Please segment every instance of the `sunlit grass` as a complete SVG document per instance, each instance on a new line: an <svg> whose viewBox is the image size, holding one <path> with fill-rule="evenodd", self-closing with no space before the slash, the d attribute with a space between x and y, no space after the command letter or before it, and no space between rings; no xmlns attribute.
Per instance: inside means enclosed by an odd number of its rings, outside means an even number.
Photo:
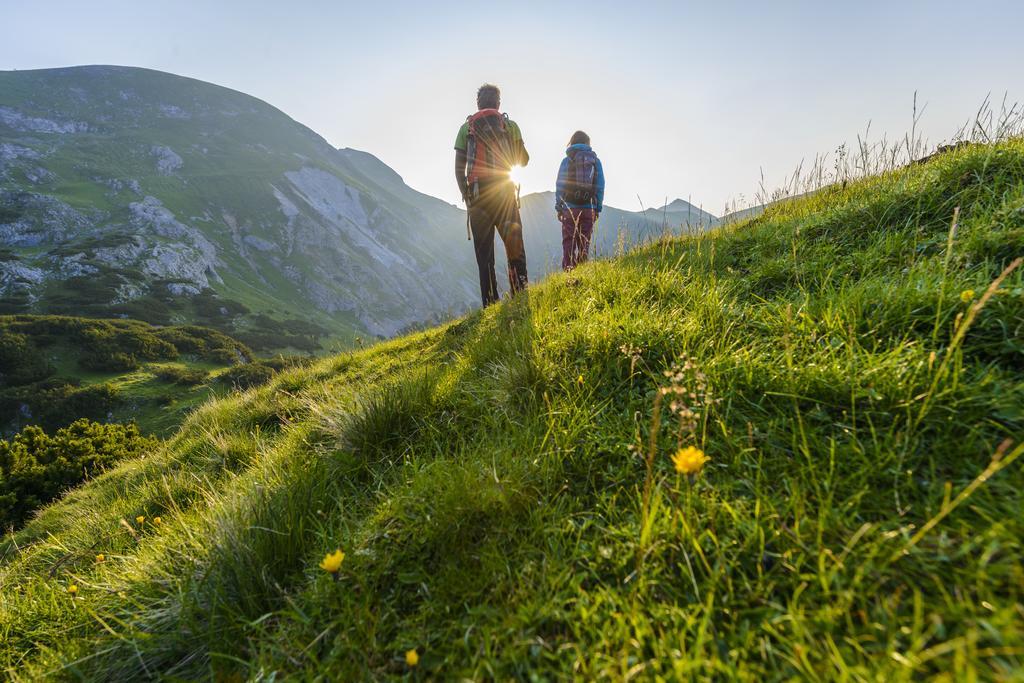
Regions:
<svg viewBox="0 0 1024 683"><path fill-rule="evenodd" d="M204 405L160 452L96 478L0 544L0 667L14 680L51 677L122 680L152 677L363 680L417 676L440 679L656 679L827 680L1012 679L1024 665L1024 474L1019 460L1024 433L1024 279L1014 260L1024 253L1024 142L960 149L929 162L776 207L756 221L690 239L664 240L615 261L590 263L494 308L439 328L281 373L264 387Z"/></svg>

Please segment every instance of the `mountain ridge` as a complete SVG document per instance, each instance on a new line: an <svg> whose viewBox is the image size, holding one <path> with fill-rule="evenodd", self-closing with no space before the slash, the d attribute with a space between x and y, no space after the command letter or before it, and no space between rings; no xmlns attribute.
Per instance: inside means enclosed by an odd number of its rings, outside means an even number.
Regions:
<svg viewBox="0 0 1024 683"><path fill-rule="evenodd" d="M224 301L223 309L247 311L203 321L231 332L248 327L257 312L282 321L294 310L341 335L391 336L402 329L464 311L475 302L470 266L429 239L445 221L457 221L457 209L407 188L398 176L363 175L351 158L277 108L244 93L173 74L130 67L90 66L61 69L0 73L0 173L0 239L11 256L0 267L0 295L8 312L50 312L83 275L102 280L78 305L94 315L150 315L152 323L192 318L194 305L183 301L206 292Z"/></svg>

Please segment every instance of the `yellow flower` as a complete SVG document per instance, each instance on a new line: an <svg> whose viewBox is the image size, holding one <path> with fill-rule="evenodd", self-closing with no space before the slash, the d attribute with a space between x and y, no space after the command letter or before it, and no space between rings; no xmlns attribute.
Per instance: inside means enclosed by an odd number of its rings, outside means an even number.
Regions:
<svg viewBox="0 0 1024 683"><path fill-rule="evenodd" d="M74 584L70 584L67 588L67 592L72 596L76 595L78 591L78 587Z"/></svg>
<svg viewBox="0 0 1024 683"><path fill-rule="evenodd" d="M155 525L159 525L163 523L161 517L157 516L152 519L152 523Z"/></svg>
<svg viewBox="0 0 1024 683"><path fill-rule="evenodd" d="M703 451L692 446L678 450L676 454L672 457L676 471L682 474L691 475L699 473L705 464L710 458L705 455Z"/></svg>
<svg viewBox="0 0 1024 683"><path fill-rule="evenodd" d="M577 383L582 386L584 383L584 378L582 374L580 374L577 379Z"/></svg>
<svg viewBox="0 0 1024 683"><path fill-rule="evenodd" d="M405 654L405 660L408 666L413 667L417 666L419 660L419 656L416 649L409 649Z"/></svg>
<svg viewBox="0 0 1024 683"><path fill-rule="evenodd" d="M136 522L141 525L144 524L145 520L145 516L140 515L136 517Z"/></svg>
<svg viewBox="0 0 1024 683"><path fill-rule="evenodd" d="M95 556L95 559L96 563L103 563L105 560L105 555L101 553Z"/></svg>
<svg viewBox="0 0 1024 683"><path fill-rule="evenodd" d="M346 554L338 548L334 553L329 553L325 556L319 566L326 571L333 574L337 573Z"/></svg>
<svg viewBox="0 0 1024 683"><path fill-rule="evenodd" d="M965 289L960 294L960 300L964 303L969 303L974 299L975 295L975 291L972 289Z"/></svg>

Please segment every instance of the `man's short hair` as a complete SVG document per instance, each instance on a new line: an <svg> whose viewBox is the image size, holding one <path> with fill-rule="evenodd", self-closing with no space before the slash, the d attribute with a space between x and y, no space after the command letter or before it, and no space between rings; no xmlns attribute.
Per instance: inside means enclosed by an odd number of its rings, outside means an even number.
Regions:
<svg viewBox="0 0 1024 683"><path fill-rule="evenodd" d="M484 84L477 90L477 105L479 109L496 109L500 107L500 90L496 85L490 84Z"/></svg>
<svg viewBox="0 0 1024 683"><path fill-rule="evenodd" d="M589 145L591 142L590 136L586 133L582 131L577 131L570 137L569 145L580 144L584 144Z"/></svg>

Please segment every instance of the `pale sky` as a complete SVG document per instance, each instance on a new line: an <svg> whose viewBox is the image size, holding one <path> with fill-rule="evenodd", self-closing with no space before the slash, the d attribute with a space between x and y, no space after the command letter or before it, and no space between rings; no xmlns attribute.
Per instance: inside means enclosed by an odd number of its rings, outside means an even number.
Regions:
<svg viewBox="0 0 1024 683"><path fill-rule="evenodd" d="M933 142L952 135L990 91L996 99L1024 100L1024 3L1018 0L805 2L683 2L582 0L578 2L329 2L325 0L144 0L0 0L0 70L102 64L141 66L189 76L240 90L269 102L338 146L362 149L379 156L415 188L453 202L459 198L451 170L457 128L475 108L475 87L488 80L503 88L503 107L520 125L533 160L523 176L523 192L550 190L568 138L576 128L587 131L604 163L608 184L606 203L632 211L682 196L718 215L727 200L753 196L763 167L769 186L778 182L802 160L854 140L870 121L873 135L901 136L910 126L914 90L926 108L920 127Z"/></svg>

